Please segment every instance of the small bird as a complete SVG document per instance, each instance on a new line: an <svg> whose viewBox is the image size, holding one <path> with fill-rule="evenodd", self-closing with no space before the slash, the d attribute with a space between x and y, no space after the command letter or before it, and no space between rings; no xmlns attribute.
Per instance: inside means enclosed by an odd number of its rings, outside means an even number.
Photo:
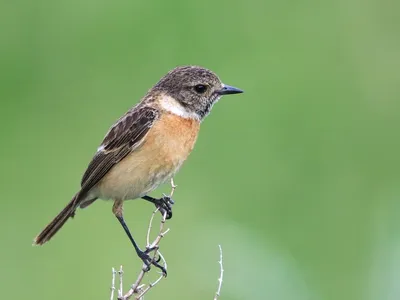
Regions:
<svg viewBox="0 0 400 300"><path fill-rule="evenodd" d="M123 218L123 204L124 200L141 198L156 205L168 218L172 218L172 199L165 197L157 199L147 195L160 185L173 177L191 152L195 144L201 123L210 112L214 104L224 95L243 93L240 89L223 84L215 73L207 69L196 66L183 66L173 69L168 73L152 88L146 94L139 103L123 115L109 130L87 168L81 181L81 188L66 206L44 229L34 240L34 244L41 245L49 241L70 217L74 217L77 208L84 208L92 204L98 199L114 200L112 211L124 229L134 247L137 254L146 265L149 270L151 264L161 269L166 276L166 270L155 260L150 258L149 249L142 251L133 238Z"/></svg>

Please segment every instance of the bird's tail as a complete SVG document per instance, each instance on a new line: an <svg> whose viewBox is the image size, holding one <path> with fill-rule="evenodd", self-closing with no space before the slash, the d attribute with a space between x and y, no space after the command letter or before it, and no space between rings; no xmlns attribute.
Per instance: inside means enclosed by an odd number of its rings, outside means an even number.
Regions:
<svg viewBox="0 0 400 300"><path fill-rule="evenodd" d="M79 193L77 193L62 211L46 226L34 240L33 244L36 245L41 245L45 243L51 239L65 223L69 218L74 216L76 208L77 208L77 201L76 201Z"/></svg>

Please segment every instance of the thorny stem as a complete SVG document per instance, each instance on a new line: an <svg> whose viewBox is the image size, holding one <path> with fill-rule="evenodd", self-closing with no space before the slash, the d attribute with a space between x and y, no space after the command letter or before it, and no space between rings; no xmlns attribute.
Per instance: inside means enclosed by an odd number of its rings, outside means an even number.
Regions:
<svg viewBox="0 0 400 300"><path fill-rule="evenodd" d="M220 276L218 280L219 282L218 288L216 293L214 297L214 300L217 300L220 295L221 287L222 287L223 277L224 270L223 267L223 261L222 248L220 244L219 246L220 256L220 260L218 262L220 265Z"/></svg>

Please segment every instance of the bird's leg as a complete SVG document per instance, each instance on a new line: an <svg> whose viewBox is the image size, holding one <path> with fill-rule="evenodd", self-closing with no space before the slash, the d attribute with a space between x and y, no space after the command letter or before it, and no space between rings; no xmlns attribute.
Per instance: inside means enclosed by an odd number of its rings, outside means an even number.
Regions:
<svg viewBox="0 0 400 300"><path fill-rule="evenodd" d="M173 199L168 196L164 195L164 196L158 199L151 197L146 195L141 198L152 203L158 208L162 215L164 215L166 212L166 219L171 219L172 217L172 206L174 203Z"/></svg>
<svg viewBox="0 0 400 300"><path fill-rule="evenodd" d="M165 268L158 263L159 261L152 259L149 255L147 251L146 252L141 250L135 241L130 232L129 229L126 224L123 217L123 202L119 200L115 200L112 211L122 226L127 235L135 249L136 253L146 266L146 268L145 272L148 272L150 269L150 265L153 265L161 270L165 277L167 274L167 272Z"/></svg>

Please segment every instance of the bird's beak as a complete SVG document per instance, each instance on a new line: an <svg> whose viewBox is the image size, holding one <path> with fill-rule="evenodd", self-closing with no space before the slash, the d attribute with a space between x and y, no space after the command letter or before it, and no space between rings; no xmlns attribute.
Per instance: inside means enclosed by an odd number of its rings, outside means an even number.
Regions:
<svg viewBox="0 0 400 300"><path fill-rule="evenodd" d="M216 92L220 95L225 95L234 94L243 93L243 91L235 87L227 85L224 85L222 89Z"/></svg>

